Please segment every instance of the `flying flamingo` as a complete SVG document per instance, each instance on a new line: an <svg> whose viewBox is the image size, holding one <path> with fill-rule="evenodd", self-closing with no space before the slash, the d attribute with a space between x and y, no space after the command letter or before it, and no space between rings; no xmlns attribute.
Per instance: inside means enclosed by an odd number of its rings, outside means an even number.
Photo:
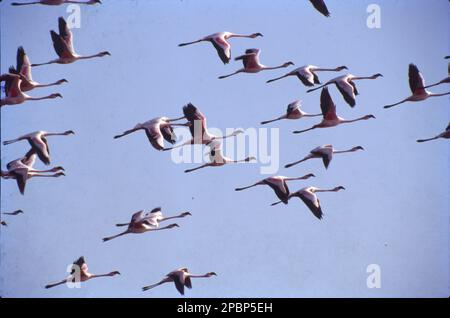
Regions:
<svg viewBox="0 0 450 318"><path fill-rule="evenodd" d="M322 112L323 118L321 123L315 125L308 129L303 130L299 131L294 131L295 134L302 133L313 129L320 128L324 128L333 127L342 124L346 123L350 123L362 120L367 120L371 118L375 118L375 115L366 115L362 117L356 119L350 120L346 120L342 118L337 116L336 111L336 107L329 93L327 87L323 87L321 95L321 100L320 104Z"/></svg>
<svg viewBox="0 0 450 318"><path fill-rule="evenodd" d="M240 191L254 187L260 185L267 185L272 188L272 189L280 200L287 205L290 192L287 183L288 181L301 180L305 180L316 176L311 173L301 177L296 177L292 178L283 176L274 176L266 178L249 186L234 189L236 191Z"/></svg>
<svg viewBox="0 0 450 318"><path fill-rule="evenodd" d="M256 160L256 158L251 156L241 160L233 160L227 157L223 156L221 147L221 143L218 141L212 141L209 146L210 150L209 154L210 162L202 165L198 167L191 169L185 170L185 173L187 173L200 169L207 167L216 167L231 163L248 162L254 160Z"/></svg>
<svg viewBox="0 0 450 318"><path fill-rule="evenodd" d="M188 119L188 124L192 137L191 139L186 142L176 146L170 148L166 148L163 150L169 150L187 145L200 144L209 144L212 140L223 139L241 134L243 131L239 129L228 135L221 137L212 134L208 132L207 126L207 122L206 118L200 111L200 110L191 103L189 103L183 107L184 118Z"/></svg>
<svg viewBox="0 0 450 318"><path fill-rule="evenodd" d="M264 70L272 70L281 68L285 68L295 63L291 62L287 62L279 66L273 67L268 67L263 65L259 62L259 58L260 50L258 49L247 49L244 55L239 56L234 59L237 60L242 60L245 67L238 70L233 73L219 77L219 79L223 79L239 73L257 73Z"/></svg>
<svg viewBox="0 0 450 318"><path fill-rule="evenodd" d="M63 17L59 17L58 21L59 25L59 34L52 30L50 32L54 48L58 56L58 58L50 61L46 63L34 64L30 65L33 67L42 65L53 64L69 64L79 60L88 59L99 57L102 57L107 55L111 55L108 51L104 51L94 55L87 56L83 56L79 55L74 51L73 44L73 37L72 33L68 27L66 22Z"/></svg>
<svg viewBox="0 0 450 318"><path fill-rule="evenodd" d="M327 169L332 159L334 154L346 153L353 152L360 150L364 150L365 149L361 146L357 146L350 149L346 150L339 151L334 149L332 145L328 144L326 145L317 147L314 149L306 156L302 159L298 161L285 165L285 168L288 168L310 159L317 158L321 158L323 161L325 168Z"/></svg>
<svg viewBox="0 0 450 318"><path fill-rule="evenodd" d="M333 69L331 68L320 68L316 66L310 65L306 65L295 69L288 73L282 76L272 79L268 80L267 83L269 83L291 76L297 76L300 81L306 86L310 87L320 83L318 76L315 72L324 71L332 71L337 72L348 68L345 66L340 66Z"/></svg>
<svg viewBox="0 0 450 318"><path fill-rule="evenodd" d="M64 176L64 167L56 167L49 170L36 170L33 168L36 158L36 153L34 149L32 149L23 157L12 161L7 164L7 171L1 171L1 177L7 179L14 179L16 180L21 194L24 194L27 180L33 177L55 177ZM50 172L52 172L55 174L46 175Z"/></svg>
<svg viewBox="0 0 450 318"><path fill-rule="evenodd" d="M27 134L12 140L2 142L5 146L23 140L27 140L30 145L34 150L40 159L44 164L49 165L50 163L50 152L47 140L47 137L52 136L65 136L69 135L74 134L74 131L70 130L60 133L52 133L44 131L39 131Z"/></svg>
<svg viewBox="0 0 450 318"><path fill-rule="evenodd" d="M20 3L14 2L10 4L14 6L19 6L37 4L45 5L54 6L65 4L84 4L88 5L101 4L101 0L91 0L85 1L65 0L42 0L38 1L24 3Z"/></svg>
<svg viewBox="0 0 450 318"><path fill-rule="evenodd" d="M359 94L357 90L356 85L354 81L358 80L369 79L376 79L379 77L383 77L383 74L378 73L371 76L365 77L357 77L351 74L348 74L337 77L328 81L324 84L318 87L311 89L307 90L308 93L324 87L331 84L335 84L338 89L342 95L347 104L354 107L356 103L355 97Z"/></svg>
<svg viewBox="0 0 450 318"><path fill-rule="evenodd" d="M316 10L320 12L320 13L326 17L328 17L330 16L330 12L329 12L327 7L324 1L325 0L310 0L310 1Z"/></svg>
<svg viewBox="0 0 450 318"><path fill-rule="evenodd" d="M1 214L13 216L16 216L24 212L21 210L15 210L17 211L9 212L5 212L1 213ZM7 224L4 220L0 220L1 225L6 226L7 226Z"/></svg>
<svg viewBox="0 0 450 318"><path fill-rule="evenodd" d="M244 38L255 38L263 35L260 33L254 33L249 35L245 35L228 32L219 32L214 34L213 34L192 42L182 43L177 46L181 46L180 47L197 43L206 41L207 42L211 42L216 50L220 58L224 64L230 63L231 55L231 46L227 40L231 38L235 38L239 37Z"/></svg>
<svg viewBox="0 0 450 318"><path fill-rule="evenodd" d="M450 94L450 92L439 94L432 93L426 90L424 79L417 66L411 63L409 66L408 74L409 78L409 84L412 95L397 103L384 106L384 108L390 108L408 101L412 101L413 102L426 100L427 98L432 97L442 96Z"/></svg>
<svg viewBox="0 0 450 318"><path fill-rule="evenodd" d="M165 140L173 145L176 141L176 137L173 131L172 126L185 126L188 124L177 124L172 122L180 120L184 118L184 117L174 119L170 119L166 117L159 117L150 120L143 123L138 123L134 128L130 129L119 135L114 136L114 140L120 138L124 136L140 130L144 130L151 145L157 150L165 150L164 141Z"/></svg>
<svg viewBox="0 0 450 318"><path fill-rule="evenodd" d="M182 218L193 215L189 212L183 212L177 215L169 217L164 217L161 211L161 207L158 207L153 209L146 215L148 223L150 223L158 227L159 226L159 222L165 221L171 219L180 218ZM120 224L116 224L116 226L128 226L131 224L129 223L118 223Z"/></svg>
<svg viewBox="0 0 450 318"><path fill-rule="evenodd" d="M18 216L17 215L25 213L23 211L19 209L20 210L16 210L12 212L3 212L2 214L14 216Z"/></svg>
<svg viewBox="0 0 450 318"><path fill-rule="evenodd" d="M170 282L174 282L176 288L181 295L184 295L184 288L185 286L190 289L192 288L191 278L207 278L213 276L217 276L216 272L209 272L203 275L196 275L189 273L188 269L186 267L180 268L169 273L159 282L155 284L143 287L141 290L146 291L162 284Z"/></svg>
<svg viewBox="0 0 450 318"><path fill-rule="evenodd" d="M65 78L49 84L41 84L37 82L32 79L31 70L31 65L29 59L24 50L22 46L17 49L17 65L15 69L12 65L9 69L9 73L15 74L19 74L23 75L20 87L21 91L24 92L29 91L35 88L39 88L52 86L57 85L68 82Z"/></svg>
<svg viewBox="0 0 450 318"><path fill-rule="evenodd" d="M5 82L5 93L6 97L4 99L0 99L0 107L7 105L15 105L24 103L26 101L33 101L47 99L53 99L58 97L62 98L62 95L58 93L51 94L47 96L43 97L33 97L29 96L21 91L20 87L21 83L24 78L21 74L5 74L0 76L0 82Z"/></svg>
<svg viewBox="0 0 450 318"><path fill-rule="evenodd" d="M447 126L445 131L434 137L426 139L420 139L416 141L418 142L424 142L433 140L441 138L448 139L450 139L450 122Z"/></svg>
<svg viewBox="0 0 450 318"><path fill-rule="evenodd" d="M88 267L83 256L80 256L73 264L72 269L69 277L59 282L52 284L46 285L45 288L48 289L60 285L68 283L72 283L83 282L94 278L105 277L111 277L116 275L120 275L120 271L113 271L109 273L105 274L92 274L88 272Z"/></svg>
<svg viewBox="0 0 450 318"><path fill-rule="evenodd" d="M128 226L127 230L114 236L103 238L104 243L105 242L123 235L132 233L135 234L139 234L150 231L155 231L174 228L175 227L179 227L179 225L175 223L159 228L159 221L167 220L174 217L167 218L163 218L160 212L161 208L157 208L146 214L143 210L137 212L133 214L130 223L124 224L118 224L115 226ZM191 214L188 212L184 214L175 217L183 217Z"/></svg>
<svg viewBox="0 0 450 318"><path fill-rule="evenodd" d="M315 187L307 187L300 190L289 195L289 201L293 197L297 197L301 199L310 210L318 219L322 219L323 215L319 199L317 197L316 193L323 192L336 192L340 190L345 190L344 186L339 186L332 189L327 190L323 190ZM276 205L282 202L281 201L271 204Z"/></svg>
<svg viewBox="0 0 450 318"><path fill-rule="evenodd" d="M285 114L277 118L271 120L263 121L261 123L262 125L270 123L276 121L286 119L299 119L303 117L313 117L322 116L322 114L316 114L312 115L302 111L300 107L301 107L301 102L297 100L296 101L289 103Z"/></svg>

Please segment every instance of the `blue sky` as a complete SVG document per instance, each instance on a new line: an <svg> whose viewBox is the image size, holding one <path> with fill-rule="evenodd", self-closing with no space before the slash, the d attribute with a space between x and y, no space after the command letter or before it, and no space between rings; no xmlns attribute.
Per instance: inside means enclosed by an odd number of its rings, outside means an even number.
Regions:
<svg viewBox="0 0 450 318"><path fill-rule="evenodd" d="M1 180L1 211L24 209L25 215L7 218L10 226L1 230L0 294L4 297L179 297L174 286L165 285L143 294L140 287L157 281L174 268L186 266L194 273L217 272L219 276L193 282L194 288L186 293L192 297L447 297L449 293L449 146L445 139L419 145L414 140L440 133L449 121L448 98L442 97L385 110L382 106L410 95L406 71L410 62L416 63L429 84L447 76L449 2L445 1L326 1L333 17L325 19L306 1L241 1L103 1L104 5L81 7L81 28L73 30L75 49L82 55L108 50L113 56L66 65L52 65L33 69L34 79L46 83L66 77L68 84L29 92L33 97L59 91L65 99L34 102L1 109L2 141L36 130L59 131L74 129L76 136L50 138L53 165L64 165L68 176L56 179L31 179L24 197L20 195L14 181ZM280 127L280 165L301 158L316 146L329 143L342 150L361 144L367 151L336 156L326 172L320 160L313 160L289 169L280 168L278 174L297 177L312 172L317 178L290 183L291 191L310 185L326 188L344 184L346 191L319 195L325 215L319 222L299 200L292 200L288 206L269 206L276 198L269 188L261 187L238 193L233 190L261 179L259 164L226 166L184 175L183 171L196 164L174 164L169 153L156 152L147 142L143 132L115 141L112 136L156 116L180 116L183 104L194 102L208 118L209 125L221 129L259 127L259 122L283 113L288 102L301 98L305 112L319 112L319 92L306 94L306 90L294 77L268 85L265 80L284 74L285 70L238 75L222 81L216 78L242 67L237 61L224 66L208 43L178 49L177 44L223 30L240 33L263 32L263 39L232 39L232 53L235 57L248 48L261 48L261 62L270 66L293 60L297 66L312 64L324 67L348 66L352 74L365 76L382 72L383 79L357 82L360 95L354 110L347 106L335 88L329 88L341 116L350 119L373 113L378 119L293 136L292 130L307 128L317 122L317 118L278 122L270 127ZM48 30L57 29L57 16L67 16L66 7L11 7L8 0L0 4L1 26L1 72L15 62L16 47L23 45L32 62L43 62L55 57ZM162 206L166 216L189 210L194 216L179 220L180 229L126 236L104 244L100 238L116 233L115 223L127 221L134 211ZM47 291L42 286L65 277L67 264L84 254L93 274L119 270L122 276L95 280L76 290L61 286ZM25 153L29 146L24 142L1 147L2 166ZM380 264L382 285L379 290L366 288L367 265ZM368 29L366 7L373 2L381 7L381 29ZM323 83L337 74L324 72L319 75ZM447 87L439 86L432 91L445 92Z"/></svg>

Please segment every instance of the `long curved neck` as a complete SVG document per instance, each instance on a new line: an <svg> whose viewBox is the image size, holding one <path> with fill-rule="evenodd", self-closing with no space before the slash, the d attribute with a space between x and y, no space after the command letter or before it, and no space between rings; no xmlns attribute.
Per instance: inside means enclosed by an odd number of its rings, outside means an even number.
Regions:
<svg viewBox="0 0 450 318"><path fill-rule="evenodd" d="M99 57L103 56L102 55L102 53L97 53L97 54L86 56L78 56L77 59L81 60L85 59L89 59Z"/></svg>
<svg viewBox="0 0 450 318"><path fill-rule="evenodd" d="M355 119L351 120L346 120L344 119L339 122L341 123L350 123L362 120L365 120L366 119L365 116Z"/></svg>
<svg viewBox="0 0 450 318"><path fill-rule="evenodd" d="M46 136L65 136L69 134L70 133L64 132L60 133L47 133L43 134Z"/></svg>
<svg viewBox="0 0 450 318"><path fill-rule="evenodd" d="M344 150L334 150L333 153L336 154L343 153L354 152L358 150L359 149L350 148L352 149Z"/></svg>
<svg viewBox="0 0 450 318"><path fill-rule="evenodd" d="M439 94L431 93L428 95L431 97L443 96L448 95L450 94L450 92L446 92L448 93L443 93Z"/></svg>
<svg viewBox="0 0 450 318"><path fill-rule="evenodd" d="M181 213L178 215L168 217L164 217L161 221L170 220L168 219L182 218L186 216L184 213Z"/></svg>
<svg viewBox="0 0 450 318"><path fill-rule="evenodd" d="M113 275L113 272L109 272L111 273L103 274L93 274L89 277L92 279L93 278L105 277L109 277Z"/></svg>
<svg viewBox="0 0 450 318"><path fill-rule="evenodd" d="M338 71L342 70L338 67L336 68L319 68L313 69L314 73L316 71Z"/></svg>
<svg viewBox="0 0 450 318"><path fill-rule="evenodd" d="M207 278L211 276L208 274L201 275L197 275L189 274L188 276L192 278Z"/></svg>
<svg viewBox="0 0 450 318"><path fill-rule="evenodd" d="M304 180L310 178L308 177L312 177L310 175L306 175L301 177L288 178L284 179L287 181L300 180Z"/></svg>
<svg viewBox="0 0 450 318"><path fill-rule="evenodd" d="M263 66L262 65L261 70L274 70L276 69L285 68L285 67L284 63L283 65L273 67Z"/></svg>
<svg viewBox="0 0 450 318"><path fill-rule="evenodd" d="M51 99L53 97L50 95L42 97L32 97L28 96L27 95L26 100L34 101L47 99Z"/></svg>
<svg viewBox="0 0 450 318"><path fill-rule="evenodd" d="M234 38L232 37L239 38L252 38L253 36L254 35L250 35L238 34L233 33L229 35L228 38Z"/></svg>

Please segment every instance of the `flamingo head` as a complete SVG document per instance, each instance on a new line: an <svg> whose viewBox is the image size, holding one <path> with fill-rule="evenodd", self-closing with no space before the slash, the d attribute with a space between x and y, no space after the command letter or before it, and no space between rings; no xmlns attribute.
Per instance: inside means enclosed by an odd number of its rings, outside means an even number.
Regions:
<svg viewBox="0 0 450 318"><path fill-rule="evenodd" d="M379 77L383 77L384 76L380 73L377 73L373 75L372 74L371 78L375 79Z"/></svg>
<svg viewBox="0 0 450 318"><path fill-rule="evenodd" d="M213 276L217 276L218 275L214 272L210 272L205 275L205 276L209 277Z"/></svg>
<svg viewBox="0 0 450 318"><path fill-rule="evenodd" d="M107 56L105 55L110 56L111 56L111 53L107 51L102 51L104 52L100 52L98 55L102 57L103 56Z"/></svg>
<svg viewBox="0 0 450 318"><path fill-rule="evenodd" d="M68 135L72 134L76 134L75 133L73 130L69 130L64 133L64 134Z"/></svg>
<svg viewBox="0 0 450 318"><path fill-rule="evenodd" d="M193 215L189 212L185 212L180 215L184 217L186 216L190 216Z"/></svg>
<svg viewBox="0 0 450 318"><path fill-rule="evenodd" d="M285 63L284 62L283 67L287 67L291 65L296 65L292 62L290 61Z"/></svg>
<svg viewBox="0 0 450 318"><path fill-rule="evenodd" d="M366 150L361 146L355 146L357 147L353 147L352 150L353 151L362 150Z"/></svg>
<svg viewBox="0 0 450 318"><path fill-rule="evenodd" d="M58 97L60 98L63 98L63 96L59 93L56 93L52 94L48 97L53 99Z"/></svg>
<svg viewBox="0 0 450 318"><path fill-rule="evenodd" d="M366 120L371 118L375 119L376 117L375 116L370 114L371 115L367 115L362 118Z"/></svg>
<svg viewBox="0 0 450 318"><path fill-rule="evenodd" d="M340 66L335 69L338 71L340 71L346 69L344 70L348 70L349 69L345 66Z"/></svg>
<svg viewBox="0 0 450 318"><path fill-rule="evenodd" d="M248 157L245 159L245 162L249 162L255 160L257 160L256 157L252 156Z"/></svg>
<svg viewBox="0 0 450 318"><path fill-rule="evenodd" d="M118 271L114 271L108 274L110 276L120 275L122 274Z"/></svg>
<svg viewBox="0 0 450 318"><path fill-rule="evenodd" d="M60 79L62 80L57 81L58 84L67 83L68 83L68 80L64 79Z"/></svg>
<svg viewBox="0 0 450 318"><path fill-rule="evenodd" d="M262 34L258 32L259 33L255 33L250 36L251 38L262 37L263 37L263 34Z"/></svg>
<svg viewBox="0 0 450 318"><path fill-rule="evenodd" d="M336 187L332 190L335 191L336 191L336 192L341 190L345 190L345 187L341 186L337 186L339 187Z"/></svg>
<svg viewBox="0 0 450 318"><path fill-rule="evenodd" d="M314 177L316 176L312 173L310 173L306 175L303 177L306 179L313 177Z"/></svg>
<svg viewBox="0 0 450 318"><path fill-rule="evenodd" d="M232 136L236 136L240 134L243 134L244 132L244 130L240 129L236 129L232 134Z"/></svg>

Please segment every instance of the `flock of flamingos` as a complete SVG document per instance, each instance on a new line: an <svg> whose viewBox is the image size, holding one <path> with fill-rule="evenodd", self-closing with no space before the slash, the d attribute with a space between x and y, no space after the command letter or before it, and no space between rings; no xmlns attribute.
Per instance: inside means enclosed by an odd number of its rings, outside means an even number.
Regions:
<svg viewBox="0 0 450 318"><path fill-rule="evenodd" d="M159 117L136 125L113 138L119 138L140 130L145 132L150 143L155 149L164 151L193 144L202 144L209 147L210 162L184 172L191 172L202 168L221 166L229 163L248 162L257 159L251 156L237 161L222 155L222 139L237 136L243 130L237 130L226 136L217 136L208 132L206 118L197 107L190 103L183 107L183 116L178 118ZM304 86L311 87L307 92L311 92L321 89L320 102L321 113L309 114L302 112L299 100L289 104L285 113L277 118L261 122L263 125L280 120L313 117L322 117L320 122L307 129L293 132L297 134L319 128L328 128L343 124L376 118L369 114L359 118L348 120L337 116L336 107L329 93L328 86L334 84L349 107L355 107L358 91L355 82L359 80L376 79L384 75L378 73L371 76L356 76L349 74L341 75L321 84L317 72L339 72L347 69L346 65L333 68L323 68L311 65L307 65L292 70L282 76L266 81L270 83L289 77L297 77ZM5 97L0 100L0 105L5 106L21 104L27 101L62 98L61 94L57 93L42 97L31 97L25 93L36 88L65 84L67 79L61 79L49 84L42 84L33 80L30 68L50 64L68 64L81 60L111 55L106 51L92 55L84 56L76 53L73 46L73 35L62 16L58 20L59 32L50 31L54 49L58 57L45 63L31 64L23 47L18 47L16 67L11 66L8 73L0 76L0 81L4 83ZM75 133L71 130L59 133L40 131L30 133L2 143L5 145L26 140L31 147L23 157L13 160L6 165L7 171L1 171L1 178L16 180L20 193L24 194L27 181L34 177L57 177L64 176L64 167L55 167L45 170L38 170L33 167L37 158L46 165L50 165L50 153L47 138L53 136L67 136ZM259 185L266 185L272 188L279 200L271 205L282 203L287 204L292 197L299 197L318 220L322 218L323 214L317 192L335 192L346 189L341 185L331 189L321 189L314 187L306 187L291 193L287 184L290 181L307 179L315 176L311 173L301 177L271 176L245 187L234 189L240 191ZM105 242L126 234L162 230L177 227L176 222L160 228L160 222L191 215L190 211L169 217L164 217L160 208L156 208L147 213L141 211L134 213L129 223L115 224L119 227L126 227L125 231L113 236L104 238ZM432 85L425 86L424 80L416 65L409 64L408 78L412 95L396 103L383 107L390 108L408 101L423 101L430 97L444 96L450 93L437 94L429 92L427 88L450 82L450 76ZM221 61L226 65L231 59L231 47L229 40L233 38L252 38L263 37L261 33L245 35L228 32L219 32L191 42L178 44L182 47L202 42L209 42L214 46ZM260 49L247 49L243 55L235 57L235 61L242 61L243 67L230 74L218 77L222 79L241 73L255 73L289 67L295 63L289 61L273 68L260 64ZM192 288L191 278L216 276L213 271L202 275L194 275L184 267L169 273L160 281L155 284L143 287L144 291L168 282L173 282L180 293L184 295L184 287ZM346 150L337 150L331 145L327 144L313 149L303 159L285 165L288 168L310 159L322 159L324 166L328 168L334 154L349 153L365 149L359 145ZM70 276L56 283L44 287L49 288L70 282L83 282L94 278L121 274L117 271L98 275L89 273L83 256L74 262ZM80 1L56 0L42 0L33 2L11 3L15 6L36 4L55 5L74 3L93 5L101 2L100 0ZM190 141L175 146L165 147L165 141L174 146L177 140L173 130L176 125L189 127L192 137ZM314 7L326 17L330 15L323 0L310 0ZM416 140L421 142L450 137L450 123L444 132L430 138ZM3 215L20 215L23 210L17 210ZM1 220L2 225L7 225L5 221ZM181 119L187 122L180 123Z"/></svg>

